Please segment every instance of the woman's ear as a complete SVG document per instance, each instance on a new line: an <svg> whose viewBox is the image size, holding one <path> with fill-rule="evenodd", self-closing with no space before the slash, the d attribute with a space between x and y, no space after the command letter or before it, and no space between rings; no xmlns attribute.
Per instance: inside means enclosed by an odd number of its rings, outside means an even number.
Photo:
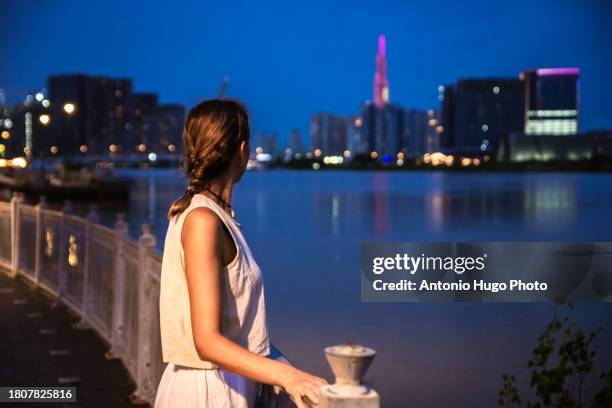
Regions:
<svg viewBox="0 0 612 408"><path fill-rule="evenodd" d="M242 141L240 147L240 149L241 157L244 162L248 162L248 161L250 154L250 146L248 141Z"/></svg>
<svg viewBox="0 0 612 408"><path fill-rule="evenodd" d="M239 153L236 158L237 162L237 166L236 169L237 173L235 176L236 179L235 182L239 181L247 167L250 154L250 149L249 142L242 141L239 148Z"/></svg>

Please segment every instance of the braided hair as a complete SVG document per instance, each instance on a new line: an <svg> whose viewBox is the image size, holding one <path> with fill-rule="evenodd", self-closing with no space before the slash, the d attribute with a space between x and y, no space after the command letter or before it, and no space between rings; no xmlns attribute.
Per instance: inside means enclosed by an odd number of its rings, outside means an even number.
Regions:
<svg viewBox="0 0 612 408"><path fill-rule="evenodd" d="M224 100L214 99L204 101L192 108L186 118L183 134L185 154L181 164L182 169L189 179L189 184L184 194L171 204L167 215L168 219L181 214L189 205L193 196L203 191L213 179L224 173L230 166L239 150L242 142L248 143L250 138L250 131L247 110L243 104L235 100Z"/></svg>

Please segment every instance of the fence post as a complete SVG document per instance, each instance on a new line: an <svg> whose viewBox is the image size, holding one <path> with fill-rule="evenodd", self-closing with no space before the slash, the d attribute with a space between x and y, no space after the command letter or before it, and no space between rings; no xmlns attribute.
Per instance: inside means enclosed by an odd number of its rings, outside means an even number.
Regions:
<svg viewBox="0 0 612 408"><path fill-rule="evenodd" d="M90 327L88 323L89 315L91 309L89 291L89 283L91 263L91 227L99 222L99 217L96 206L95 204L91 204L88 213L86 217L85 232L83 275L83 283L82 304L81 317L80 321L74 324L73 327L77 329L87 329Z"/></svg>
<svg viewBox="0 0 612 408"><path fill-rule="evenodd" d="M18 274L20 251L19 245L20 225L20 214L19 206L23 201L23 195L18 192L14 192L11 199L11 239L12 243L11 252L11 277L16 278Z"/></svg>
<svg viewBox="0 0 612 408"><path fill-rule="evenodd" d="M65 215L72 213L72 205L70 200L65 200L63 206L60 217L58 257L58 296L54 306L62 304L67 288L68 281L67 277L68 271L67 267L68 249L67 245L68 241L65 229Z"/></svg>
<svg viewBox="0 0 612 408"><path fill-rule="evenodd" d="M147 396L152 391L150 388L151 371L153 368L150 358L151 340L151 330L149 330L153 317L151 313L156 311L147 309L147 296L150 291L149 278L149 271L150 265L148 252L150 248L155 247L156 243L156 239L152 232L152 226L149 224L142 224L142 233L138 240L138 256L139 260L138 277L138 310L139 314L138 318L139 322L138 339L137 373L136 378L136 389L130 397L131 403L136 403L147 402Z"/></svg>
<svg viewBox="0 0 612 408"><path fill-rule="evenodd" d="M124 323L123 319L124 295L124 286L125 266L123 260L123 241L127 239L128 235L128 225L125 221L125 213L116 213L116 221L114 225L115 239L114 261L113 264L114 290L112 320L110 338L111 336L111 349L105 354L106 358L111 359L121 358L123 344L123 337Z"/></svg>
<svg viewBox="0 0 612 408"><path fill-rule="evenodd" d="M42 229L42 214L44 209L47 208L47 204L45 196L41 196L39 202L36 206L36 230L35 241L35 272L34 270L35 285L38 286L40 281L41 261L42 263L41 253L42 241L44 232Z"/></svg>
<svg viewBox="0 0 612 408"><path fill-rule="evenodd" d="M374 350L357 344L343 344L325 348L325 354L335 376L336 382L330 385L325 385L320 388L320 401L319 408L340 408L345 407L376 408L380 408L380 398L377 392L362 382L365 374L376 354Z"/></svg>

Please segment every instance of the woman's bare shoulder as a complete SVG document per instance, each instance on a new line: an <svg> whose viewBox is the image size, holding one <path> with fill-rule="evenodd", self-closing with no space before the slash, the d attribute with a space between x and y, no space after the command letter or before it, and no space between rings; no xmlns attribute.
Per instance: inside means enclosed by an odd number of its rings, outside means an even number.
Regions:
<svg viewBox="0 0 612 408"><path fill-rule="evenodd" d="M181 238L183 241L188 237L195 235L200 236L206 236L210 238L216 237L220 230L220 220L216 213L211 209L207 207L197 207L192 210L186 215L181 233Z"/></svg>

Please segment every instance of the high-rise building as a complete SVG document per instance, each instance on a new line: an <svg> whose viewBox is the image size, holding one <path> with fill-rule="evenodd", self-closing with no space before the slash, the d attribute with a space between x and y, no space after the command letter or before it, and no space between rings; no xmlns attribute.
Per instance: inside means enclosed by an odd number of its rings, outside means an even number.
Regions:
<svg viewBox="0 0 612 408"><path fill-rule="evenodd" d="M374 104L377 108L381 108L389 102L389 85L387 77L386 43L386 39L384 35L379 35L378 40L378 48L376 56L376 70L374 80Z"/></svg>
<svg viewBox="0 0 612 408"><path fill-rule="evenodd" d="M424 152L430 153L435 152L440 150L442 146L442 140L444 128L441 123L441 112L438 110L429 109L427 112L427 130L425 136L425 148Z"/></svg>
<svg viewBox="0 0 612 408"><path fill-rule="evenodd" d="M55 115L53 128L58 132L57 149L61 154L66 154L92 152L107 152L108 144L120 139L124 132L128 119L126 112L126 103L132 91L132 82L128 79L118 79L102 77L92 77L81 74L49 76L48 80L49 98L54 107L59 107L60 115Z"/></svg>
<svg viewBox="0 0 612 408"><path fill-rule="evenodd" d="M93 120L92 115L93 105L90 77L81 74L49 76L48 81L49 98L53 101L53 107L60 107L60 114L53 118L54 129L57 133L57 141L56 146L59 153L64 154L78 153L80 146L86 146L95 138L91 124Z"/></svg>
<svg viewBox="0 0 612 408"><path fill-rule="evenodd" d="M311 118L310 132L311 136L311 147L313 152L319 149L323 156L342 155L347 148L347 130L345 117L329 113L314 113Z"/></svg>
<svg viewBox="0 0 612 408"><path fill-rule="evenodd" d="M129 136L126 141L127 149L123 150L127 152L144 152L151 149L155 144L155 135L157 120L156 114L158 107L158 98L157 94L151 93L133 93L129 99L129 123L127 128Z"/></svg>
<svg viewBox="0 0 612 408"><path fill-rule="evenodd" d="M132 93L132 80L103 77L90 77L92 102L90 103L91 127L91 133L92 139L87 141L86 146L90 152L104 153L108 152L109 146L114 143L120 143L125 132L125 126L129 120L127 103Z"/></svg>
<svg viewBox="0 0 612 408"><path fill-rule="evenodd" d="M32 95L28 95L26 101L10 108L2 109L2 115L0 121L0 158L20 157L24 156L28 158L51 155L50 150L57 139L57 135L53 130L53 124L58 117L57 110L48 105L48 99L43 106L42 99L34 99ZM37 93L37 96L42 96L42 93Z"/></svg>
<svg viewBox="0 0 612 408"><path fill-rule="evenodd" d="M574 135L578 132L579 104L579 91L578 87L580 72L578 68L542 68L522 72L520 76L525 88L524 131L525 135L549 135L553 136Z"/></svg>
<svg viewBox="0 0 612 408"><path fill-rule="evenodd" d="M273 157L277 156L279 152L278 145L278 135L276 132L266 133L262 132L257 135L256 140L257 145L256 148L256 153L263 153L268 154Z"/></svg>
<svg viewBox="0 0 612 408"><path fill-rule="evenodd" d="M369 154L371 150L368 141L366 132L362 129L363 119L361 115L350 115L346 117L346 132L347 142L346 149L348 152L348 157L353 157L357 155L362 155Z"/></svg>
<svg viewBox="0 0 612 408"><path fill-rule="evenodd" d="M295 128L290 131L288 140L289 142L289 147L292 151L294 153L298 153L302 152L304 148L301 134L299 129Z"/></svg>
<svg viewBox="0 0 612 408"><path fill-rule="evenodd" d="M181 138L185 112L183 104L158 105L158 95L153 93L133 93L131 80L105 77L94 77L81 74L54 75L48 78L49 97L52 115L53 142L54 154L64 155L68 154L91 153L105 154L112 153L129 153L153 151L173 151L182 145Z"/></svg>
<svg viewBox="0 0 612 408"><path fill-rule="evenodd" d="M388 103L381 108L371 103L365 103L362 115L362 123L361 130L368 143L370 149L370 153L376 158L382 159L385 162L390 162L397 154L402 149L401 140L403 129L403 109L396 105Z"/></svg>
<svg viewBox="0 0 612 408"><path fill-rule="evenodd" d="M165 104L159 106L155 112L155 119L156 127L155 132L156 136L153 148L160 151L167 151L171 153L177 152L183 147L182 138L183 128L185 116L185 107L181 104Z"/></svg>
<svg viewBox="0 0 612 408"><path fill-rule="evenodd" d="M454 84L446 86L441 90L442 108L442 117L441 130L443 147L469 151L475 150L486 151L494 147L499 137L513 133L522 132L524 125L524 115L523 111L524 89L523 83L519 79L496 78L486 78L484 79L466 79L460 80Z"/></svg>
<svg viewBox="0 0 612 408"><path fill-rule="evenodd" d="M435 141L432 135L431 127L429 124L429 115L427 111L416 109L403 109L403 127L400 142L400 149L404 152L406 156L412 158L420 156L425 153L430 153L435 151Z"/></svg>

